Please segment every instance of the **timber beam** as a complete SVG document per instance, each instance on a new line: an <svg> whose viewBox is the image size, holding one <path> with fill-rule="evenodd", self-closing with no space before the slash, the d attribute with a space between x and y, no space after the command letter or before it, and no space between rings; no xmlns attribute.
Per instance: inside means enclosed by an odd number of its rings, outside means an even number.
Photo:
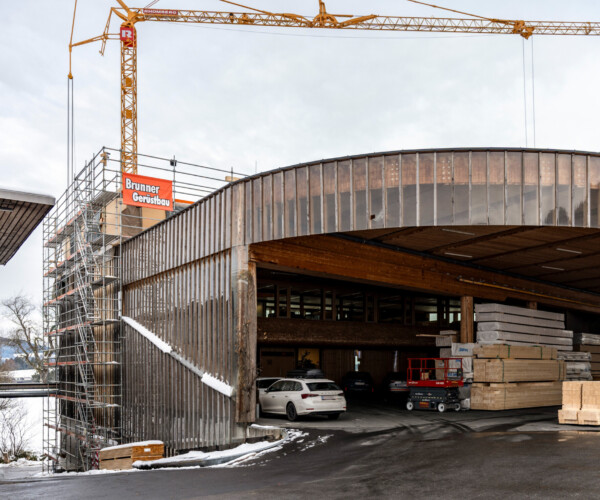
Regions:
<svg viewBox="0 0 600 500"><path fill-rule="evenodd" d="M496 272L476 269L453 263L330 236L311 236L254 244L250 245L250 260L263 267L317 276L324 276L371 284L391 286L444 295L476 297L482 299L503 302L510 298L526 302L533 301L550 306L585 311L600 314L600 296L582 291L558 287Z"/></svg>

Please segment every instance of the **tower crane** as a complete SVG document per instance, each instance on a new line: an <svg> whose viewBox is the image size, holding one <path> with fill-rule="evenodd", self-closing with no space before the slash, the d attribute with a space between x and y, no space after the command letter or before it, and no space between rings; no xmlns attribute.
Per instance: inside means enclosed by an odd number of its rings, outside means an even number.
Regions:
<svg viewBox="0 0 600 500"><path fill-rule="evenodd" d="M94 42L101 42L100 52L103 56L107 40L119 40L121 44L121 172L128 173L137 173L137 34L136 25L141 22L202 23L222 25L234 25L291 28L333 29L469 33L518 35L526 39L534 35L600 35L600 22L526 21L489 18L434 5L416 0L408 1L468 16L463 18L419 17L407 17L372 15L357 16L344 14L329 14L323 0L318 0L319 10L315 16L309 17L291 13L275 13L247 6L228 0L220 0L224 3L246 10L242 12L137 8L130 7L122 0L116 0L120 7L111 7L103 34L73 44L73 28L69 48L69 79L72 79L71 66L72 48ZM119 33L109 33L113 16L121 20ZM77 5L76 0L73 22Z"/></svg>

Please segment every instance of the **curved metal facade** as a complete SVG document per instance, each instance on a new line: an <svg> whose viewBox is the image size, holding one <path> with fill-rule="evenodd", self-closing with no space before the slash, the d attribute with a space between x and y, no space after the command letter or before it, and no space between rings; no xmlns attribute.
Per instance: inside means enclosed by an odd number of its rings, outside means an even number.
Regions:
<svg viewBox="0 0 600 500"><path fill-rule="evenodd" d="M239 362L256 344L253 264L248 264L248 245L257 242L318 234L416 226L502 225L600 227L600 158L599 154L544 150L464 149L395 152L351 157L304 164L257 175L231 184L125 243L122 250L124 294L123 315L134 318L165 341L191 363L234 386L243 388L255 365ZM186 377L178 375L183 368L127 327L124 360L124 430L131 439L163 439L171 449L223 445L242 438L235 423L253 421L253 394L239 392L235 398L226 398L188 373Z"/></svg>

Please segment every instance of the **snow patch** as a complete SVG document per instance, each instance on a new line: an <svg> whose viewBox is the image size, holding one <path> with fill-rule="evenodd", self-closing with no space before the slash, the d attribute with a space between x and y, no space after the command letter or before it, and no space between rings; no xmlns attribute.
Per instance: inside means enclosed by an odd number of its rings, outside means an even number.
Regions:
<svg viewBox="0 0 600 500"><path fill-rule="evenodd" d="M157 440L150 440L148 441L143 441L124 444L109 447L103 448L102 449L103 451L121 449L130 447L134 446L138 446L142 447L144 446L159 445L165 444L161 441Z"/></svg>
<svg viewBox="0 0 600 500"><path fill-rule="evenodd" d="M163 352L168 354L172 352L172 347L142 325L133 319L128 317L122 316L122 320L127 324L134 329L139 333L146 338Z"/></svg>
<svg viewBox="0 0 600 500"><path fill-rule="evenodd" d="M231 386L211 375L205 372L201 379L202 382L217 391L223 394L228 397L231 397L233 394L234 388Z"/></svg>
<svg viewBox="0 0 600 500"><path fill-rule="evenodd" d="M254 454L276 446L273 442L264 441L255 443L246 443L232 449L209 452L193 451L172 457L160 459L152 461L137 461L133 463L133 467L151 464L163 465L178 463L189 461L204 461L216 459L225 459L229 457L236 458L241 454L245 457L250 454Z"/></svg>

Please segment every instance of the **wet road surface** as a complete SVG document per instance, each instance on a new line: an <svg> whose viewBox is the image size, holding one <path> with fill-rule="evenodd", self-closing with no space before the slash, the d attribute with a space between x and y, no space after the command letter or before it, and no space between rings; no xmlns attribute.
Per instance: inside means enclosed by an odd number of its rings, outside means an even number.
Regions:
<svg viewBox="0 0 600 500"><path fill-rule="evenodd" d="M51 498L129 499L254 498L274 499L287 498L471 498L501 499L512 498L592 498L600 496L600 432L543 430L548 426L553 429L552 414L521 411L516 413L501 412L485 413L493 422L477 430L478 419L475 413L451 416L422 412L415 423L404 423L394 428L350 433L336 429L315 429L310 420L298 423L305 435L280 449L234 467L222 468L145 471L89 476L61 476L31 481L0 483L0 498L30 499Z"/></svg>

